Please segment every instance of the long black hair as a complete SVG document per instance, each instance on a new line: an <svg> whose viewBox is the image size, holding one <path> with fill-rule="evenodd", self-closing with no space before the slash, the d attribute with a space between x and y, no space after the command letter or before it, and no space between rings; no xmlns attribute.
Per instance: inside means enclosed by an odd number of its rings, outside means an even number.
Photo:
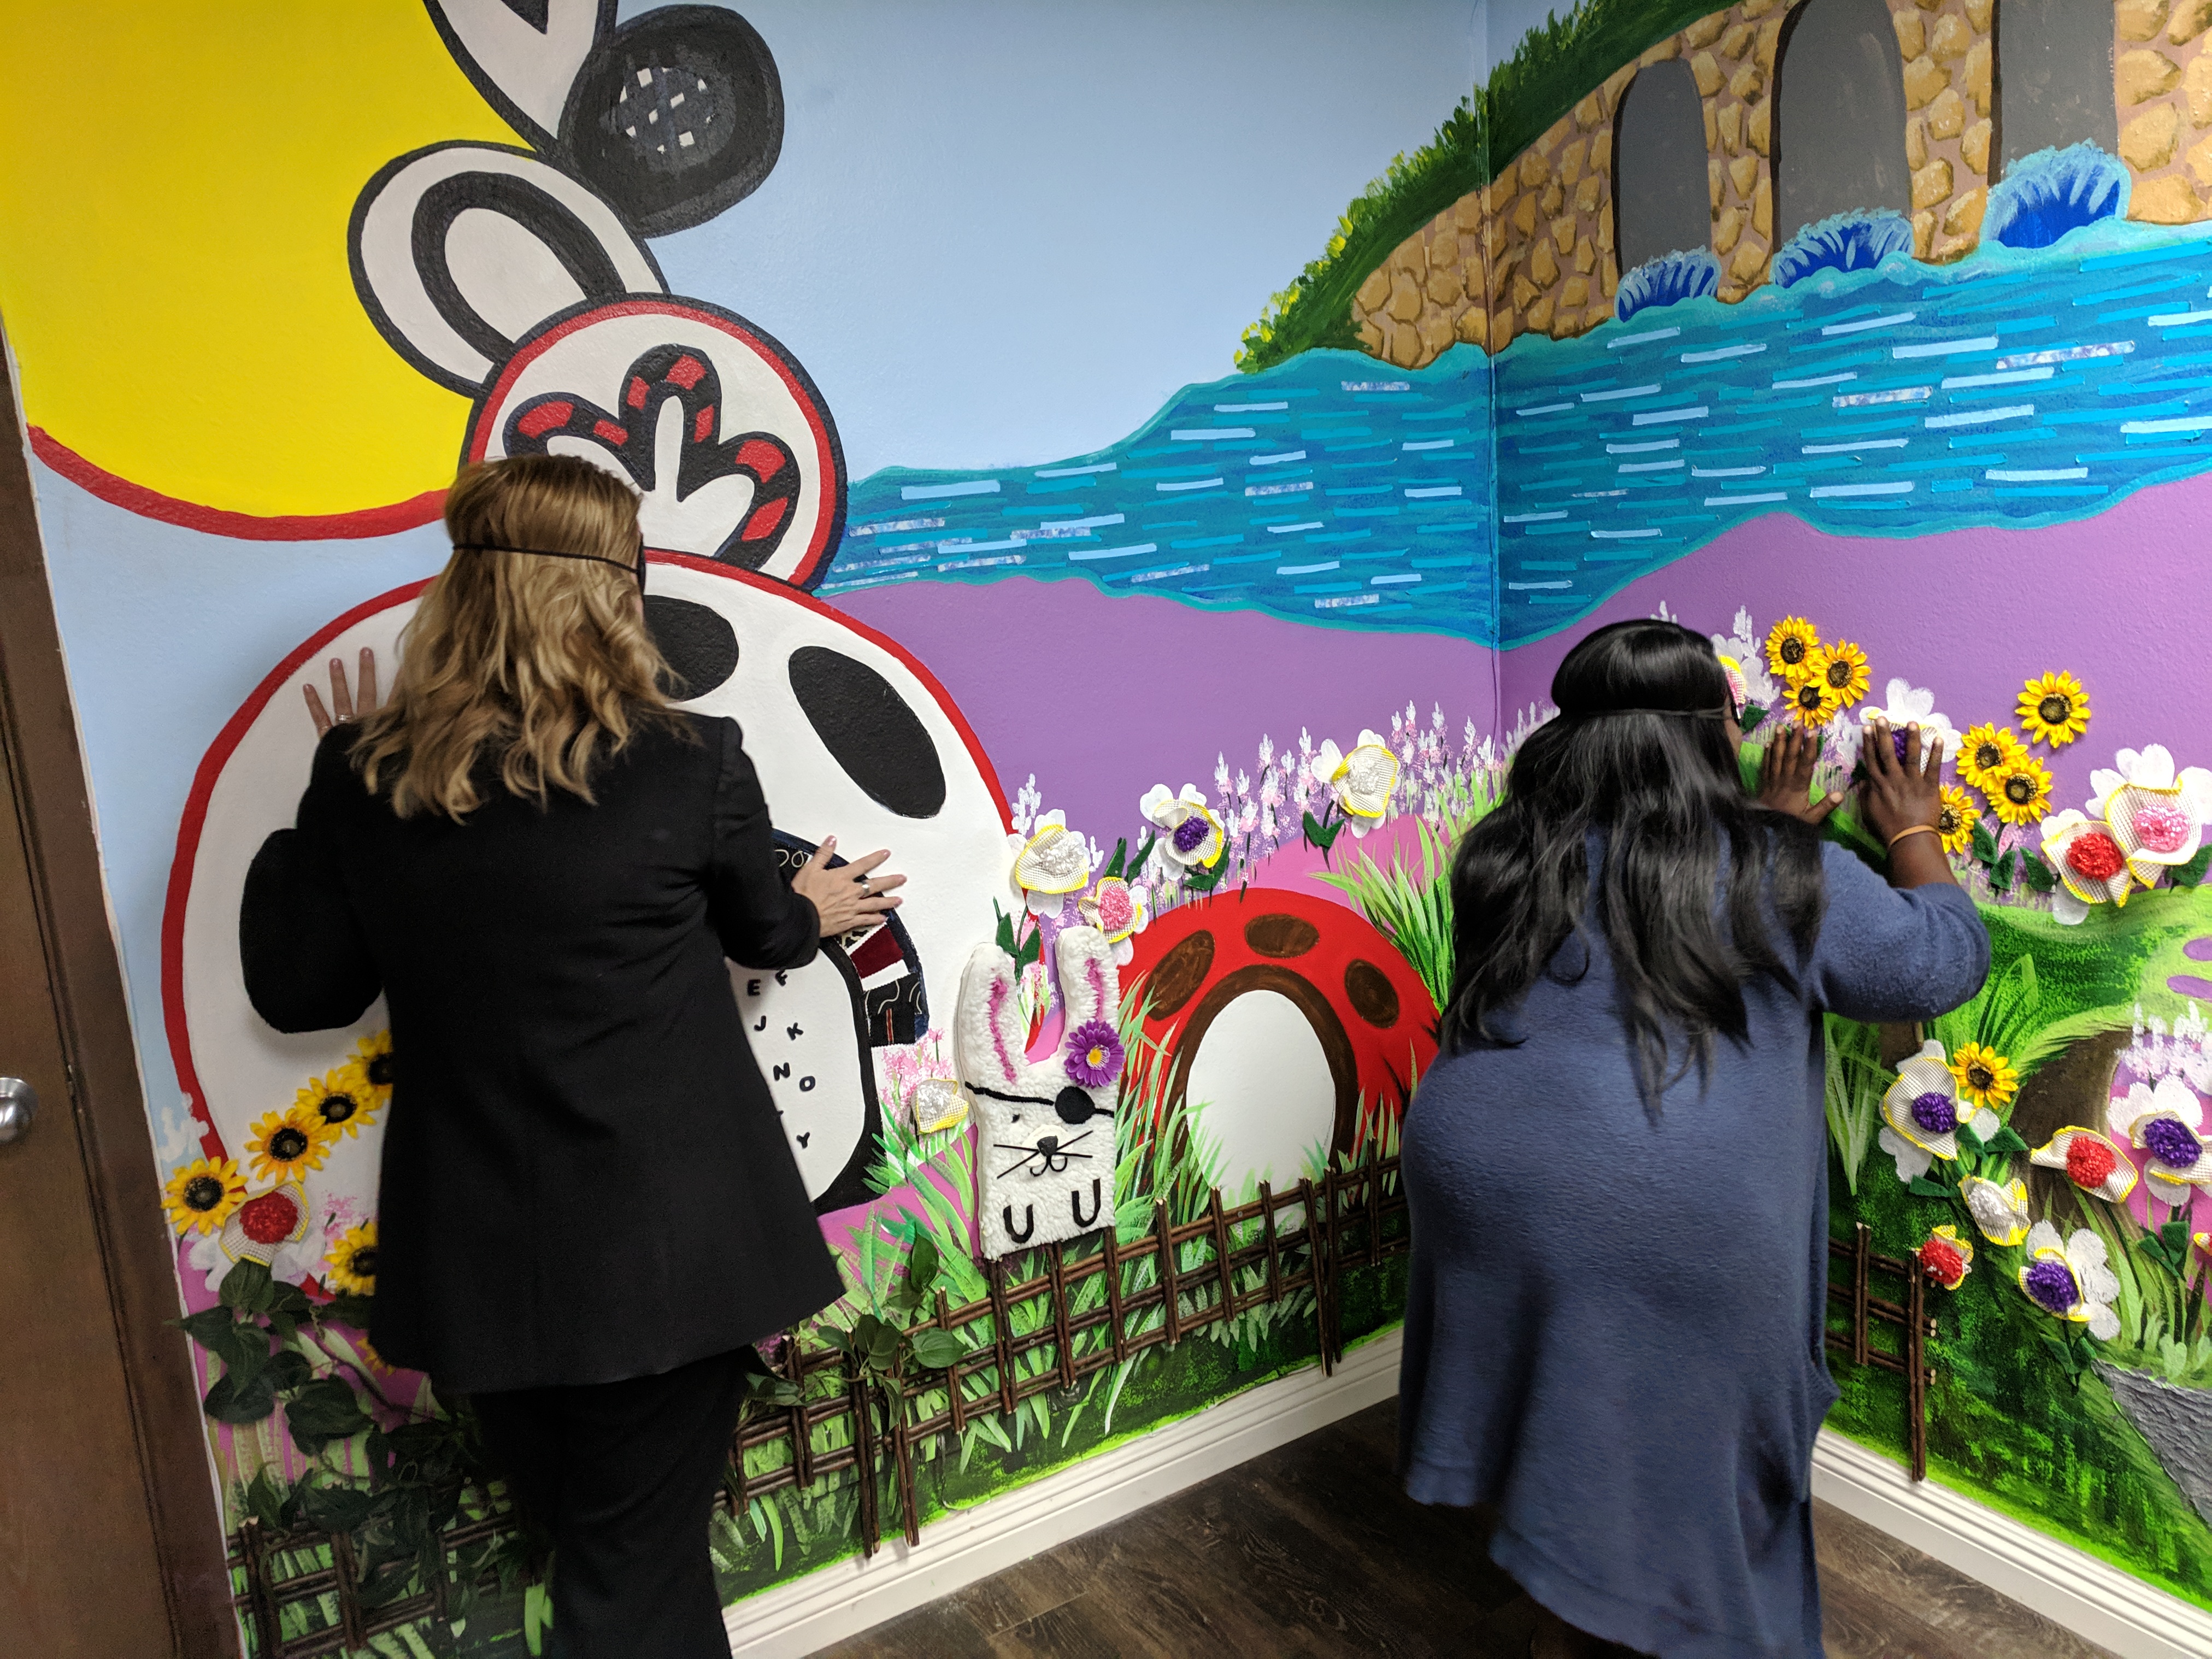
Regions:
<svg viewBox="0 0 2212 1659"><path fill-rule="evenodd" d="M1817 932L1825 901L1816 831L1790 816L1759 806L1743 787L1725 723L1731 700L1723 671L1705 640L1674 623L1639 619L1596 629L1566 654L1552 683L1558 716L1534 731L1516 754L1500 805L1463 837L1453 861L1455 976L1440 1034L1448 1052L1517 1042L1497 1024L1594 913L1608 946L1644 1104L1655 1113L1663 1090L1692 1067L1708 1067L1717 1031L1741 1042L1748 1035L1742 985L1764 974L1796 990L1795 974L1774 946L1771 928L1778 919L1803 957ZM1594 832L1604 849L1594 884L1588 862ZM1726 925L1718 914L1725 861Z"/></svg>

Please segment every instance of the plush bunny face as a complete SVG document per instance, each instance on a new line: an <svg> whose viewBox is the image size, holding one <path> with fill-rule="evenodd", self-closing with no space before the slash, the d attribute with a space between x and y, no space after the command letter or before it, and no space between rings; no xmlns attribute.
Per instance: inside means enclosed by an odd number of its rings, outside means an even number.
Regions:
<svg viewBox="0 0 2212 1659"><path fill-rule="evenodd" d="M1069 1239L1113 1224L1115 1160L1115 1110L1124 1055L1112 1018L1119 1006L1118 977L1109 944L1097 928L1071 927L1059 934L1054 962L1067 1018L1060 1047L1042 1061L1027 1059L1014 961L993 944L976 948L963 973L956 1024L956 1060L977 1105L980 1227L984 1255L992 1259L1042 1243Z"/></svg>

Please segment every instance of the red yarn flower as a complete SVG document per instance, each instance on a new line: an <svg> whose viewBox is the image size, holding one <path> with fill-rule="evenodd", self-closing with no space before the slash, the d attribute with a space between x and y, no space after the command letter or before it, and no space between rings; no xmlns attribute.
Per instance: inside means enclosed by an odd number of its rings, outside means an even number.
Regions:
<svg viewBox="0 0 2212 1659"><path fill-rule="evenodd" d="M1930 1237L1916 1252L1917 1258L1929 1278L1948 1289L1955 1289L1963 1280L1967 1271L1967 1261L1956 1246L1942 1238Z"/></svg>
<svg viewBox="0 0 2212 1659"><path fill-rule="evenodd" d="M2118 874L2125 866L2125 856L2115 839L2106 830L2093 830L2075 836L2067 847L2065 855L2069 866L2086 880L2103 882Z"/></svg>
<svg viewBox="0 0 2212 1659"><path fill-rule="evenodd" d="M238 1212L238 1221L246 1236L256 1244L268 1245L283 1243L289 1237L299 1221L300 1211L295 1200L282 1192L271 1192L247 1200Z"/></svg>
<svg viewBox="0 0 2212 1659"><path fill-rule="evenodd" d="M2102 1188L2117 1166L2116 1156L2108 1146L2087 1135L2077 1135L2069 1142L2066 1152L2066 1171L2069 1179L2081 1188L2094 1190Z"/></svg>

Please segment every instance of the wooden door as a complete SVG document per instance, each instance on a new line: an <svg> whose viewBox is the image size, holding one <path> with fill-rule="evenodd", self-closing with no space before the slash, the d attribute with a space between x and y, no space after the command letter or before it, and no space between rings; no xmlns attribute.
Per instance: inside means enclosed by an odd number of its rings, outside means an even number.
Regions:
<svg viewBox="0 0 2212 1659"><path fill-rule="evenodd" d="M237 1651L218 1518L185 1339L165 1324L180 1308L93 830L5 349L0 339L0 1074L27 1080L40 1099L35 1120L0 1149L0 1654L45 1659L199 1659Z"/></svg>

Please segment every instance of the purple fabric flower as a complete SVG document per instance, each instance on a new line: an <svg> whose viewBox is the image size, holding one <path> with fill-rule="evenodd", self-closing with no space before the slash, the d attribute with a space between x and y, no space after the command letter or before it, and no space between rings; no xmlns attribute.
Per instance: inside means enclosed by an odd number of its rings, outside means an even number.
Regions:
<svg viewBox="0 0 2212 1659"><path fill-rule="evenodd" d="M1911 1115L1921 1129L1930 1135L1939 1135L1955 1130L1959 1121L1954 1102L1948 1096L1939 1091L1930 1091L1917 1097L1911 1103Z"/></svg>
<svg viewBox="0 0 2212 1659"><path fill-rule="evenodd" d="M1114 1025L1103 1020L1092 1020L1079 1025L1070 1035L1065 1068L1071 1079L1085 1088L1100 1089L1112 1083L1120 1073L1124 1058L1124 1047Z"/></svg>
<svg viewBox="0 0 2212 1659"><path fill-rule="evenodd" d="M1178 853L1186 855L1193 854L1206 841L1211 828L1205 817L1194 812L1177 824L1172 833L1172 844Z"/></svg>
<svg viewBox="0 0 2212 1659"><path fill-rule="evenodd" d="M2145 1126L2142 1133L2146 1148L2160 1162L2172 1169L2182 1170L2193 1167L2203 1152L2197 1138L2180 1122L2170 1118L2158 1118Z"/></svg>
<svg viewBox="0 0 2212 1659"><path fill-rule="evenodd" d="M2063 1261L2050 1257L2039 1258L2027 1268L2023 1279L2024 1288L2037 1304L2055 1315L2064 1316L2081 1299L2073 1273Z"/></svg>

